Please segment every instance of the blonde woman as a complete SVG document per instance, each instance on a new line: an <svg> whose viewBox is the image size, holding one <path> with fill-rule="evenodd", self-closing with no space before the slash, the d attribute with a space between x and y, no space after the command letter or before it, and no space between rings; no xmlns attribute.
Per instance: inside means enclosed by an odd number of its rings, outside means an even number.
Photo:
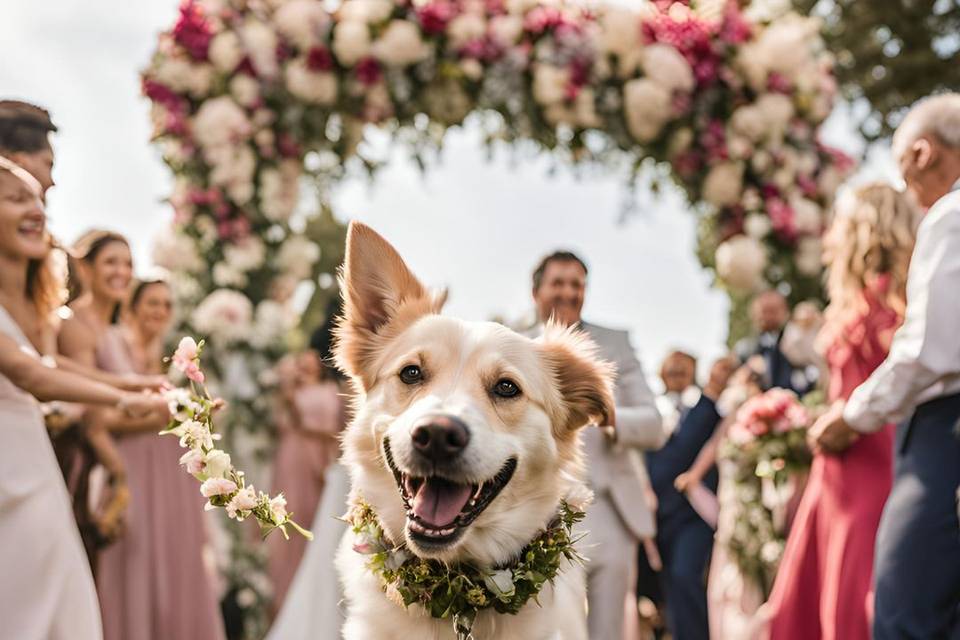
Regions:
<svg viewBox="0 0 960 640"><path fill-rule="evenodd" d="M768 606L771 640L854 640L870 638L872 611L871 583L875 540L881 513L892 484L893 456L893 425L889 425L875 433L865 435L839 456L818 452L813 463L808 484L797 513ZM827 359L830 377L828 395L831 402L847 398L886 357L893 335L903 319L907 273L920 214L904 194L883 183L864 186L838 202L834 219L824 238L824 259L828 269L826 282L830 301L817 343Z"/></svg>

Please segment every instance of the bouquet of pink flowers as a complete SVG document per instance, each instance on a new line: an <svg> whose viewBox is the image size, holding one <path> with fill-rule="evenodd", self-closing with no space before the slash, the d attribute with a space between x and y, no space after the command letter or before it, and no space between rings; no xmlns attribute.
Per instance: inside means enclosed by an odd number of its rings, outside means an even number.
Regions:
<svg viewBox="0 0 960 640"><path fill-rule="evenodd" d="M798 481L808 470L812 455L806 443L806 431L812 420L809 412L792 391L774 388L747 401L741 406L728 430L723 456L733 462L734 471L732 477L738 511L735 524L723 542L745 576L754 580L764 593L768 594L778 567L786 541L789 504L797 491Z"/></svg>
<svg viewBox="0 0 960 640"><path fill-rule="evenodd" d="M165 392L171 415L171 422L160 434L179 436L181 446L189 450L180 458L180 464L201 483L200 492L207 500L206 509L224 508L230 518L240 521L252 516L259 522L264 538L277 528L288 538L286 527L289 526L308 539L312 539L312 533L300 527L286 510L286 501L282 493L272 497L263 492L257 492L253 485L246 485L243 472L234 467L229 454L214 446L221 436L214 431L213 415L222 403L211 397L203 383L204 375L200 367L200 357L205 343L197 343L192 337L183 337L171 361L173 366L184 374L190 382L190 388L172 388Z"/></svg>

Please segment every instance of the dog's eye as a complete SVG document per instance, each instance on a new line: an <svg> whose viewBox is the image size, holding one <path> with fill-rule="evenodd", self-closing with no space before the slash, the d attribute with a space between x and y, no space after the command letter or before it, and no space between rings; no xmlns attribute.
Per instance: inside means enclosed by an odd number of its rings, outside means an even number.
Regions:
<svg viewBox="0 0 960 640"><path fill-rule="evenodd" d="M408 365L400 371L399 376L402 382L408 385L415 384L423 380L423 376L422 371L418 365Z"/></svg>
<svg viewBox="0 0 960 640"><path fill-rule="evenodd" d="M507 379L501 379L495 384L493 391L497 396L504 398L511 398L520 394L520 390L516 383Z"/></svg>

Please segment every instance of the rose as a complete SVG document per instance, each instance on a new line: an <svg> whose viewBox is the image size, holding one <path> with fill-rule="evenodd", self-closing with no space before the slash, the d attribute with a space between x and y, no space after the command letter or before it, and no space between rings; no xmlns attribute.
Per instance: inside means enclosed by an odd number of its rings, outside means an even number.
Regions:
<svg viewBox="0 0 960 640"><path fill-rule="evenodd" d="M275 266L279 269L301 279L310 275L313 265L320 257L320 248L316 244L302 236L293 236L283 243L275 257Z"/></svg>
<svg viewBox="0 0 960 640"><path fill-rule="evenodd" d="M250 236L239 241L233 244L227 245L224 249L224 257L227 263L233 268L243 272L247 272L258 268L262 266L266 252L265 246L262 240L255 236Z"/></svg>
<svg viewBox="0 0 960 640"><path fill-rule="evenodd" d="M206 148L213 149L239 142L248 138L252 132L252 127L243 109L229 96L221 96L204 101L193 120L193 126L194 136L199 144Z"/></svg>
<svg viewBox="0 0 960 640"><path fill-rule="evenodd" d="M238 35L232 31L223 31L215 36L212 40L209 51L209 58L217 70L223 73L233 73L242 61L245 54Z"/></svg>
<svg viewBox="0 0 960 640"><path fill-rule="evenodd" d="M808 276L816 276L821 272L823 267L822 259L822 244L819 237L805 237L799 241L795 257L795 263L799 272Z"/></svg>
<svg viewBox="0 0 960 640"><path fill-rule="evenodd" d="M628 130L640 142L649 142L657 137L665 124L669 121L672 107L671 102L671 94L659 84L651 80L645 78L632 80L624 84L624 107Z"/></svg>
<svg viewBox="0 0 960 640"><path fill-rule="evenodd" d="M349 0L341 5L339 11L339 19L347 21L358 21L366 23L377 23L387 19L391 14L395 5L391 0Z"/></svg>
<svg viewBox="0 0 960 640"><path fill-rule="evenodd" d="M738 203L742 192L744 168L743 162L722 162L713 166L710 170L704 181L702 189L702 196L705 201L719 208L728 207Z"/></svg>
<svg viewBox="0 0 960 640"><path fill-rule="evenodd" d="M192 337L187 336L181 340L176 351L173 356L172 361L174 366L186 375L187 378L195 382L204 383L204 375L199 366L199 347Z"/></svg>
<svg viewBox="0 0 960 640"><path fill-rule="evenodd" d="M719 277L723 282L735 290L752 291L759 287L762 282L762 277L768 261L766 250L762 244L754 238L744 235L737 235L722 243L717 249L715 256L716 271Z"/></svg>
<svg viewBox="0 0 960 640"><path fill-rule="evenodd" d="M484 583L487 587L495 596L507 598L511 597L515 594L516 586L513 580L512 570L506 569L499 570L488 572L483 575Z"/></svg>
<svg viewBox="0 0 960 640"><path fill-rule="evenodd" d="M323 32L329 23L329 18L321 2L314 0L290 0L281 6L274 15L273 19L278 32L298 47L301 51L305 51L321 41Z"/></svg>
<svg viewBox="0 0 960 640"><path fill-rule="evenodd" d="M755 239L761 239L765 237L770 233L772 226L769 218L764 214L754 213L747 216L744 222L744 230L747 235Z"/></svg>
<svg viewBox="0 0 960 640"><path fill-rule="evenodd" d="M822 230L823 223L820 206L814 202L805 198L798 196L792 196L789 201L791 208L795 211L794 223L797 231L802 234L819 235Z"/></svg>
<svg viewBox="0 0 960 640"><path fill-rule="evenodd" d="M202 496L208 498L225 495L229 495L237 491L237 486L235 482L231 480L223 478L209 478L201 484L200 491ZM207 506L212 507L209 502Z"/></svg>
<svg viewBox="0 0 960 640"><path fill-rule="evenodd" d="M645 76L652 80L671 92L677 91L688 92L695 87L695 79L690 65L677 49L672 46L658 43L646 47L643 51L642 66Z"/></svg>
<svg viewBox="0 0 960 640"><path fill-rule="evenodd" d="M257 74L261 77L270 79L275 77L278 71L277 52L278 41L276 33L270 26L255 18L249 17L241 28L241 38L246 47L251 64Z"/></svg>
<svg viewBox="0 0 960 640"><path fill-rule="evenodd" d="M194 310L191 316L191 323L200 333L217 337L228 344L246 338L250 329L250 324L253 313L251 302L246 296L238 292L227 289L217 289L209 294Z"/></svg>
<svg viewBox="0 0 960 640"><path fill-rule="evenodd" d="M597 32L597 48L605 54L616 56L618 64L617 72L620 77L629 77L636 69L641 61L643 49L640 34L640 17L638 13L624 8L607 7L599 19L599 28Z"/></svg>
<svg viewBox="0 0 960 640"><path fill-rule="evenodd" d="M419 28L414 23L404 20L392 20L384 31L371 48L371 54L385 64L394 67L405 67L420 61L428 55L429 51L421 38Z"/></svg>
<svg viewBox="0 0 960 640"><path fill-rule="evenodd" d="M504 47L510 47L517 43L523 33L523 23L521 19L512 15L500 15L491 19L489 25L490 37L499 44Z"/></svg>
<svg viewBox="0 0 960 640"><path fill-rule="evenodd" d="M306 60L301 58L293 61L286 66L284 77L286 87L293 96L307 103L328 106L335 104L338 93L338 81L335 74L325 71L317 72L309 69Z"/></svg>
<svg viewBox="0 0 960 640"><path fill-rule="evenodd" d="M210 477L223 477L232 469L231 456L222 450L215 449L206 454L203 461L203 472Z"/></svg>
<svg viewBox="0 0 960 640"><path fill-rule="evenodd" d="M549 64L537 64L533 70L533 97L540 105L548 106L565 101L566 89L570 79L570 73L568 69L559 67Z"/></svg>
<svg viewBox="0 0 960 640"><path fill-rule="evenodd" d="M371 45L370 30L364 22L353 20L346 20L337 24L334 30L334 36L331 48L340 63L345 66L353 66L362 58L368 55Z"/></svg>
<svg viewBox="0 0 960 640"><path fill-rule="evenodd" d="M486 35L487 23L483 16L471 12L467 12L456 17L447 25L446 34L452 48L457 51L472 41L482 39ZM504 44L512 45L515 41L515 36L511 42L508 34L502 34L508 36Z"/></svg>

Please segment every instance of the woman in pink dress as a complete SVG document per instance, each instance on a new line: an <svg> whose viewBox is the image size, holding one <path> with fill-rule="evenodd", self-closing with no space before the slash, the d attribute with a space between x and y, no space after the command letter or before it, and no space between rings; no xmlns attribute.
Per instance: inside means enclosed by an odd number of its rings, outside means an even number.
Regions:
<svg viewBox="0 0 960 640"><path fill-rule="evenodd" d="M867 640L870 636L872 609L871 583L875 540L881 513L892 483L893 427L889 425L876 433L862 436L852 447L838 455L817 453L790 535L768 605L770 640ZM829 401L844 399L884 360L905 308L906 275L920 217L905 195L882 183L863 187L836 206L835 219L824 238L829 304L819 342L824 349L830 373Z"/></svg>
<svg viewBox="0 0 960 640"><path fill-rule="evenodd" d="M331 368L325 365L315 351L309 350L294 357L289 357L278 365L281 387L278 407L275 413L279 439L274 461L273 486L284 490L288 510L304 522L313 522L323 492L327 468L337 458L339 450L338 436L345 422L340 387ZM306 540L296 535L287 540L280 536L273 536L268 540L269 572L274 588L273 614L280 610L306 549Z"/></svg>
<svg viewBox="0 0 960 640"><path fill-rule="evenodd" d="M89 418L93 429L110 433L124 462L130 495L125 534L99 554L96 576L105 640L222 640L225 636L217 599L203 559L206 537L203 519L203 502L194 480L178 466L181 451L175 438L161 438L156 433L166 426L168 415L156 415L140 421L125 419L112 412L98 412ZM161 282L142 283L130 294L132 263L129 247L122 236L104 232L89 233L74 251L79 279L74 285L73 317L64 323L60 346L82 361L91 359L100 369L117 374L161 372L163 342L168 333L172 316L172 297L168 286ZM130 304L120 323L119 311L129 295Z"/></svg>

